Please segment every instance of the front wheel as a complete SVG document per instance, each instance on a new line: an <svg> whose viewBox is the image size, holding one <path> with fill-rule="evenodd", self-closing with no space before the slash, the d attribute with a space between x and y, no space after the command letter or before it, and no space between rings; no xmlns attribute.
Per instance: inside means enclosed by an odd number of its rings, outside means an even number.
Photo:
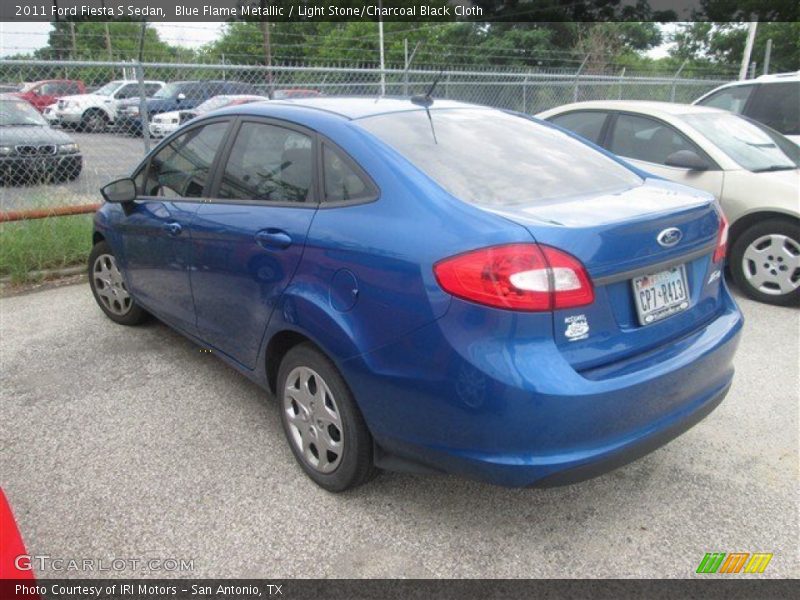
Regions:
<svg viewBox="0 0 800 600"><path fill-rule="evenodd" d="M107 115L101 110L97 109L89 109L82 117L80 125L80 129L85 132L94 133L99 133L104 131L107 129L109 122Z"/></svg>
<svg viewBox="0 0 800 600"><path fill-rule="evenodd" d="M350 391L336 368L329 359L310 344L302 344L291 349L281 363L278 376L278 396L283 428L295 458L308 476L318 485L331 492L339 492L356 487L368 481L378 473L373 463L372 438Z"/></svg>
<svg viewBox="0 0 800 600"><path fill-rule="evenodd" d="M741 234L734 243L730 256L730 267L733 278L739 288L748 296L758 301L780 306L795 306L800 304L800 225L787 219L776 218L766 220L750 227Z"/></svg>
<svg viewBox="0 0 800 600"><path fill-rule="evenodd" d="M97 303L109 319L119 324L126 325L136 325L146 320L147 314L133 299L130 295L125 281L117 265L116 260L110 247L107 242L101 241L94 246L90 254L88 269L89 280L91 289Z"/></svg>

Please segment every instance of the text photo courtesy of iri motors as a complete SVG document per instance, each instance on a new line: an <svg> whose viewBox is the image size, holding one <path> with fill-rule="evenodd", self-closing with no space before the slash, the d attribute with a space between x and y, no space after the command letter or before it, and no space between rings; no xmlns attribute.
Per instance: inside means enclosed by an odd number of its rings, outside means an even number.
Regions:
<svg viewBox="0 0 800 600"><path fill-rule="evenodd" d="M662 12L610 2L559 3L544 12L534 1L505 2L226 2L194 8L155 2L65 2L2 8L0 58L0 598L196 598L587 597L652 596L660 588L674 597L783 598L800 571L798 510L800 359L800 30L795 9L759 7L746 21L735 9L698 4Z"/></svg>

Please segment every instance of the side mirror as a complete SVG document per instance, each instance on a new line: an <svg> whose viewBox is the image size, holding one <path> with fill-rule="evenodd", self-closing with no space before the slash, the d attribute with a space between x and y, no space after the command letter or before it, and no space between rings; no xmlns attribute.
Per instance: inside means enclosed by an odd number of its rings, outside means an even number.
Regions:
<svg viewBox="0 0 800 600"><path fill-rule="evenodd" d="M690 150L680 150L669 155L665 161L665 165L680 168L697 171L704 171L710 169L710 164L695 152Z"/></svg>
<svg viewBox="0 0 800 600"><path fill-rule="evenodd" d="M136 198L136 186L134 180L130 178L123 178L112 182L101 188L101 193L106 201L110 203L124 203L133 202Z"/></svg>
<svg viewBox="0 0 800 600"><path fill-rule="evenodd" d="M182 101L186 99L186 95L185 94L181 92L176 97L177 101Z"/></svg>

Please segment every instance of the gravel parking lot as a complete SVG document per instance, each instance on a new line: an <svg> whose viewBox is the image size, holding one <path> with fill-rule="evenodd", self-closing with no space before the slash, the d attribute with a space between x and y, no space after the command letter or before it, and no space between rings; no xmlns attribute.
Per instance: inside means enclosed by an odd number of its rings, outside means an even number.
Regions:
<svg viewBox="0 0 800 600"><path fill-rule="evenodd" d="M33 185L7 185L0 187L0 210L22 210L32 208L96 203L101 201L99 190L104 185L120 177L129 176L134 168L144 156L144 143L141 137L110 133L95 134L89 133L78 133L65 130L80 147L83 157L83 169L80 175L75 181L69 182ZM151 140L154 146L157 140Z"/></svg>
<svg viewBox="0 0 800 600"><path fill-rule="evenodd" d="M638 462L594 480L564 488L508 490L454 478L386 474L353 493L331 496L301 474L285 442L274 402L245 379L156 321L138 329L115 326L97 309L85 283L0 299L2 381L0 421L0 483L7 494L30 552L65 558L193 559L192 577L692 577L705 552L773 552L765 577L800 577L798 550L798 311L739 300L747 318L732 393L714 413L684 436ZM173 576L175 572L39 572L38 576Z"/></svg>

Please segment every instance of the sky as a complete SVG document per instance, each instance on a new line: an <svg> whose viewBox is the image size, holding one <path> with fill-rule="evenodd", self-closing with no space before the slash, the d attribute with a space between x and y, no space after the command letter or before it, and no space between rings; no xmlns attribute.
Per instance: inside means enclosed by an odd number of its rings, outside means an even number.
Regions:
<svg viewBox="0 0 800 600"><path fill-rule="evenodd" d="M0 57L21 53L27 53L46 45L51 25L46 22L0 22ZM197 47L214 40L219 34L223 25L221 22L163 22L152 24L159 32L160 38L172 44L190 47ZM670 44L664 44L651 50L646 54L652 58L660 58L668 55ZM675 29L675 24L661 25L663 33L668 33Z"/></svg>

